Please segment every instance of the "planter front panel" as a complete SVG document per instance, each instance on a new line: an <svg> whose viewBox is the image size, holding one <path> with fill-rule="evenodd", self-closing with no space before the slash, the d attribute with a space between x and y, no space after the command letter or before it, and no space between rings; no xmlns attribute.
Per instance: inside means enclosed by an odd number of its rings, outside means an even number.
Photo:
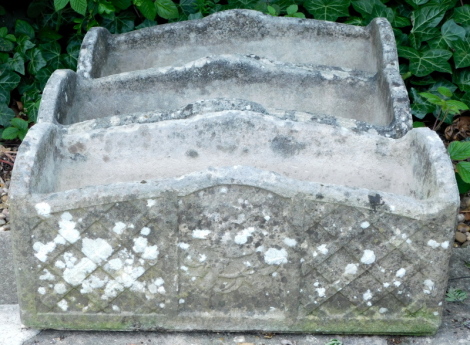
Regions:
<svg viewBox="0 0 470 345"><path fill-rule="evenodd" d="M451 229L437 232L433 222L421 221L390 213L371 203L371 208L359 208L322 201L322 194L312 200L301 197L286 197L261 188L237 185L218 185L178 197L170 192L163 197L116 202L52 213L47 202L35 204L38 216L20 220L17 229L21 229L22 236L17 237L21 257L19 268L24 323L29 326L43 328L104 329L127 330L141 329L255 330L300 332L409 333L433 333L440 323L441 301L446 281L446 266Z"/></svg>

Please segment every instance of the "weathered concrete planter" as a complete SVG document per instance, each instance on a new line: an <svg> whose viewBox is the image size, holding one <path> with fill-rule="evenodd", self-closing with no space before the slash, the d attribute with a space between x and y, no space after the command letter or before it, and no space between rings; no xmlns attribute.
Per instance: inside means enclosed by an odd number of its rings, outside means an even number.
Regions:
<svg viewBox="0 0 470 345"><path fill-rule="evenodd" d="M122 114L154 112L174 112L202 99L207 100L223 98L229 100L236 98L255 102L269 113L288 118L300 116L309 120L337 125L359 131L368 131L390 137L402 137L411 127L411 117L406 89L400 76L393 32L387 21L378 17L366 28L321 21L292 18L275 18L255 11L234 10L215 14L204 19L158 26L120 35L111 35L103 28L92 29L87 35L82 46L77 73L61 71L55 73L46 87L38 121L68 124Z"/></svg>
<svg viewBox="0 0 470 345"><path fill-rule="evenodd" d="M65 126L42 122L31 129L18 154L11 189L11 202L19 294L23 323L38 328L99 329L129 330L142 329L233 331L243 330L289 332L424 334L435 332L440 324L456 208L459 202L451 164L437 135L426 129L417 129L396 140L316 123L285 120L257 112L235 110L205 113L186 119L115 125L97 123L85 132L81 123Z"/></svg>

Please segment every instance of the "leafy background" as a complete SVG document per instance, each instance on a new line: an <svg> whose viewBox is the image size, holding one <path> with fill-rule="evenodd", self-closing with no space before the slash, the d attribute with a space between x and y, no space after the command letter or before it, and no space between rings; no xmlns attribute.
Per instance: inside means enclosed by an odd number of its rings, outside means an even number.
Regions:
<svg viewBox="0 0 470 345"><path fill-rule="evenodd" d="M411 107L416 126L429 126L443 134L447 126L452 124L455 116L462 115L470 105L470 6L459 0L407 0L403 1L369 0L184 0L177 1L167 0L37 0L29 1L21 0L0 9L0 136L5 140L23 139L27 131L36 121L41 94L46 82L54 70L60 68L76 69L77 58L81 42L86 31L93 26L103 26L113 33L122 33L145 27L178 21L197 19L219 11L237 8L257 10L275 16L284 16L334 21L356 25L367 25L374 17L386 17L392 24L398 47L400 71L406 85L412 102ZM461 192L470 190L470 165L467 172L463 170L458 179ZM470 150L458 156L461 161L470 157ZM462 135L456 139L466 140L470 133L470 124L467 135Z"/></svg>

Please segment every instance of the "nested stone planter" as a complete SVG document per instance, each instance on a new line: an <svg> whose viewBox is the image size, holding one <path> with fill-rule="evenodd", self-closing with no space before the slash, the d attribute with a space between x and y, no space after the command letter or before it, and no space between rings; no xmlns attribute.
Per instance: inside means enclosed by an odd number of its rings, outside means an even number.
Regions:
<svg viewBox="0 0 470 345"><path fill-rule="evenodd" d="M451 163L437 135L427 129L414 129L398 140L311 122L285 120L253 111L226 110L206 113L185 119L147 123L124 123L111 127L98 123L84 131L83 124L60 125L42 122L31 129L18 154L11 186L11 206L15 255L22 320L28 327L64 329L258 331L388 334L433 334L440 324L458 195Z"/></svg>
<svg viewBox="0 0 470 345"><path fill-rule="evenodd" d="M233 10L214 14L204 19L157 26L119 35L112 35L103 28L92 28L85 38L80 54L77 74L58 70L52 77L46 87L38 121L68 124L120 115L139 114L146 116L148 112L177 112L190 107L198 100L241 99L255 103L267 112L287 119L301 117L312 121L332 124L351 129L376 133L389 137L400 137L412 128L407 92L400 75L393 32L389 23L384 18L378 18L365 28L335 23L294 18L275 18L256 11Z"/></svg>

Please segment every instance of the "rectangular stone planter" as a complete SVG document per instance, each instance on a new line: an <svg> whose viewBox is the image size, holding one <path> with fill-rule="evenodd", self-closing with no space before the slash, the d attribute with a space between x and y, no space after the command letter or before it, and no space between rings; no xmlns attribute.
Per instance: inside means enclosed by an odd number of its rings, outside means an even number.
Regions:
<svg viewBox="0 0 470 345"><path fill-rule="evenodd" d="M214 14L204 19L157 26L119 35L112 35L104 28L92 28L84 40L80 54L77 73L58 70L51 78L45 89L38 122L55 122L66 125L91 120L122 121L111 116L138 115L149 118L149 113L175 113L192 107L196 101L243 100L253 102L254 106L276 116L287 119L300 118L383 135L387 137L402 137L412 126L407 91L400 76L393 32L386 19L377 18L364 28L335 23L294 18L275 18L256 11L233 10Z"/></svg>
<svg viewBox="0 0 470 345"><path fill-rule="evenodd" d="M14 246L22 320L25 325L37 328L96 330L180 330L304 332L383 334L433 334L440 324L456 210L459 202L452 166L439 137L428 129L415 129L396 140L317 123L285 120L254 111L223 110L171 121L135 122L114 126L98 123L84 132L82 123L64 126L43 122L32 127L18 154L10 191Z"/></svg>

